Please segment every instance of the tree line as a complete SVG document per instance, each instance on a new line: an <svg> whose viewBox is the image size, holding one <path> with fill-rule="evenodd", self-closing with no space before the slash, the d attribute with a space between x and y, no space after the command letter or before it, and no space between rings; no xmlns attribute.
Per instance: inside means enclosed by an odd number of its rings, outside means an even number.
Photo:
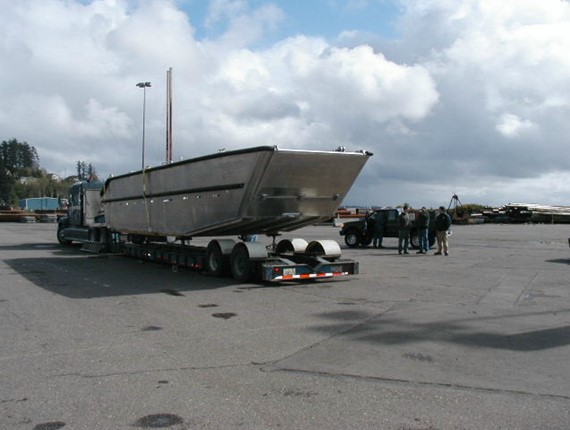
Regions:
<svg viewBox="0 0 570 430"><path fill-rule="evenodd" d="M50 174L44 169L40 167L39 157L36 148L26 142L19 142L16 138L0 142L0 208L18 207L19 200L28 198L41 197L50 197L67 198L69 189L76 180L98 179L94 166L81 161L76 162L76 176L63 179L57 178Z"/></svg>

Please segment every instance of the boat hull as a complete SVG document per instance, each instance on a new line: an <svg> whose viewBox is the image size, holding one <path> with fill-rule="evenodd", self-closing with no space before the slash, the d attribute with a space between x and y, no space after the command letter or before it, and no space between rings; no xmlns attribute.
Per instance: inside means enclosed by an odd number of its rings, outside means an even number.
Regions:
<svg viewBox="0 0 570 430"><path fill-rule="evenodd" d="M185 237L258 234L276 234L281 231L290 231L331 218L350 188L371 154L363 152L285 150L265 146L245 150L226 152L149 169L108 179L106 183L103 200L107 225L117 231L133 234Z"/></svg>

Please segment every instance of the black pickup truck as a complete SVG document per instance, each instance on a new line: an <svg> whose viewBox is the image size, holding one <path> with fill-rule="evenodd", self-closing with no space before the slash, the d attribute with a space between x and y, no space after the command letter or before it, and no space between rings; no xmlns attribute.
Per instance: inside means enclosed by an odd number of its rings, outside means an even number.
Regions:
<svg viewBox="0 0 570 430"><path fill-rule="evenodd" d="M373 239L374 226L378 217L384 217L384 227L383 238L398 237L398 217L401 212L400 208L385 208L369 212L365 217L361 219L344 223L339 233L344 237L346 245L352 248L359 246L367 246L371 244ZM412 227L410 233L410 244L412 248L419 249L419 241L418 230L416 223L417 211L409 211L412 221ZM434 245L436 236L435 231L435 212L430 212L430 221L428 231L428 238L430 248Z"/></svg>

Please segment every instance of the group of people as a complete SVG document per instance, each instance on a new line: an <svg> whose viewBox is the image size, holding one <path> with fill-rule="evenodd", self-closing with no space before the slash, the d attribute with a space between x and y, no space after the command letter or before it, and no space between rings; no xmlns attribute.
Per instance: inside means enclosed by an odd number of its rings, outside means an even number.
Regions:
<svg viewBox="0 0 570 430"><path fill-rule="evenodd" d="M451 219L443 206L440 206L434 221L438 251L434 254L449 256L448 231L451 225ZM409 254L408 250L412 220L409 214L409 205L404 205L403 209L399 216L398 221L399 234L398 243L398 254ZM416 225L418 230L419 246L418 254L427 254L429 247L429 235L430 215L425 207L423 206L417 215Z"/></svg>
<svg viewBox="0 0 570 430"><path fill-rule="evenodd" d="M448 232L451 225L451 219L443 206L440 206L434 221L438 248L434 255L449 255ZM398 218L398 254L409 254L410 233L412 226L412 219L409 213L410 207L404 204L403 209ZM429 235L430 215L426 208L423 206L417 215L416 226L418 230L419 244L419 249L418 254L427 254L429 247ZM382 242L384 225L381 219L378 219L375 224L375 229L373 235L373 246L376 248L382 248Z"/></svg>

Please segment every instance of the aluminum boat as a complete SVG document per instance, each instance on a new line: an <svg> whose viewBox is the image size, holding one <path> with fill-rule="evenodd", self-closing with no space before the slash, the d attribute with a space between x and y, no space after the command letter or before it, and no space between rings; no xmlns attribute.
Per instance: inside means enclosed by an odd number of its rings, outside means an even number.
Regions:
<svg viewBox="0 0 570 430"><path fill-rule="evenodd" d="M106 222L109 227L123 233L151 236L174 236L180 238L190 238L196 236L212 236L262 234L272 235L328 220L333 216L372 153L365 151L321 151L282 149L272 146L261 146L242 150L223 152L169 164L110 178L105 183L103 198Z"/></svg>

